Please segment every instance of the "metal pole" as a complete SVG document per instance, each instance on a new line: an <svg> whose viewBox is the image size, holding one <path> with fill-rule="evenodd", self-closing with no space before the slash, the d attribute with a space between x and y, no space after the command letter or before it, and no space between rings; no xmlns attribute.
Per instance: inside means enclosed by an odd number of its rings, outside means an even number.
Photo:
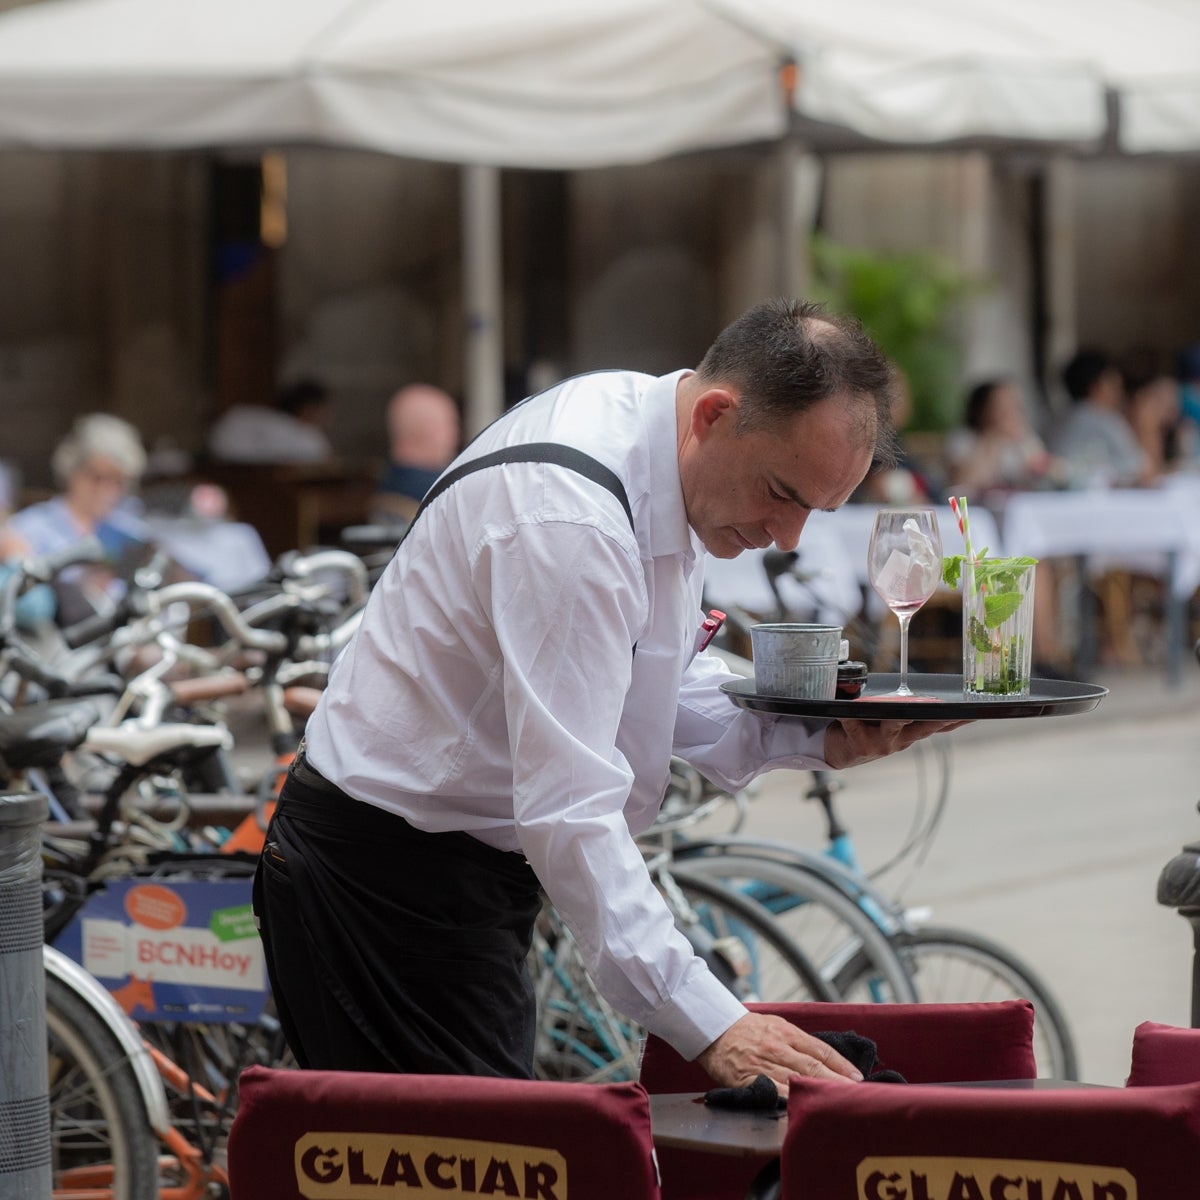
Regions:
<svg viewBox="0 0 1200 1200"><path fill-rule="evenodd" d="M500 175L497 167L468 164L462 168L462 218L466 359L464 421L467 436L471 437L504 412L503 372L500 207Z"/></svg>
<svg viewBox="0 0 1200 1200"><path fill-rule="evenodd" d="M1192 990L1190 1019L1192 1027L1200 1029L1200 904L1200 843L1189 843L1162 869L1157 884L1156 899L1159 904L1175 908L1191 925L1193 934Z"/></svg>
<svg viewBox="0 0 1200 1200"><path fill-rule="evenodd" d="M49 816L48 800L40 794L0 793L0 1194L8 1200L49 1200L52 1188L45 988L43 961L42 870L39 825Z"/></svg>

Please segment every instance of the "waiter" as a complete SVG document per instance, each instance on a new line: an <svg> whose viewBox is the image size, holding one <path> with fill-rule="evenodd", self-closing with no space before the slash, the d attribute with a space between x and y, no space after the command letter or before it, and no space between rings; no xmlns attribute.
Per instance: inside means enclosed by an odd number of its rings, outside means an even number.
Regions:
<svg viewBox="0 0 1200 1200"><path fill-rule="evenodd" d="M656 819L674 753L731 791L768 768L842 768L898 751L946 726L933 723L802 722L737 709L718 688L730 676L717 657L698 651L704 551L726 559L752 548L794 549L810 511L843 505L891 437L887 422L895 373L857 324L808 303L776 301L752 308L720 334L697 368L661 376L611 370L570 379L522 403L483 432L444 473L372 593L360 629L335 664L268 833L254 892L271 981L287 1040L302 1067L531 1076L536 1015L526 959L542 890L574 933L596 985L611 1003L731 1087L768 1073L782 1088L791 1073L854 1079L858 1072L829 1047L777 1017L748 1013L678 933L633 839Z"/></svg>

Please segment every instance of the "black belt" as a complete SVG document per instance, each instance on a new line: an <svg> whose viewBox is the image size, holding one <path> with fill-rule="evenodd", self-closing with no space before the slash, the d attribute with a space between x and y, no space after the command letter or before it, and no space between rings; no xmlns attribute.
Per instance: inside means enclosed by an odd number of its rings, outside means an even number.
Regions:
<svg viewBox="0 0 1200 1200"><path fill-rule="evenodd" d="M298 781L313 790L330 795L344 795L341 789L327 779L306 760L303 742L297 751L290 768Z"/></svg>

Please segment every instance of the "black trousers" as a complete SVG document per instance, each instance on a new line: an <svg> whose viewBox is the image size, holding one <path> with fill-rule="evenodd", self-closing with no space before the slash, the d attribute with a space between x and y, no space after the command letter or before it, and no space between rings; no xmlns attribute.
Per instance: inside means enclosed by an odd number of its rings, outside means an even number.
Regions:
<svg viewBox="0 0 1200 1200"><path fill-rule="evenodd" d="M430 834L416 829L398 816L349 798L300 759L288 773L254 880L254 907L264 945L269 978L287 1042L302 1067L389 1072L488 1075L519 1078L532 1076L536 1014L527 958L541 899L537 877L521 855L496 850L463 833Z"/></svg>

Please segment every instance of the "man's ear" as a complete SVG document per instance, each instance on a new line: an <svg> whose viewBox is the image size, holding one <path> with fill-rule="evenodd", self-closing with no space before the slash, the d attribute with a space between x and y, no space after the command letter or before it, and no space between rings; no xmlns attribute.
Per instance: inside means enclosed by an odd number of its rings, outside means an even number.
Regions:
<svg viewBox="0 0 1200 1200"><path fill-rule="evenodd" d="M716 386L705 389L692 406L692 431L697 440L703 440L721 420L726 420L732 423L738 412L738 399L735 393L727 388Z"/></svg>

